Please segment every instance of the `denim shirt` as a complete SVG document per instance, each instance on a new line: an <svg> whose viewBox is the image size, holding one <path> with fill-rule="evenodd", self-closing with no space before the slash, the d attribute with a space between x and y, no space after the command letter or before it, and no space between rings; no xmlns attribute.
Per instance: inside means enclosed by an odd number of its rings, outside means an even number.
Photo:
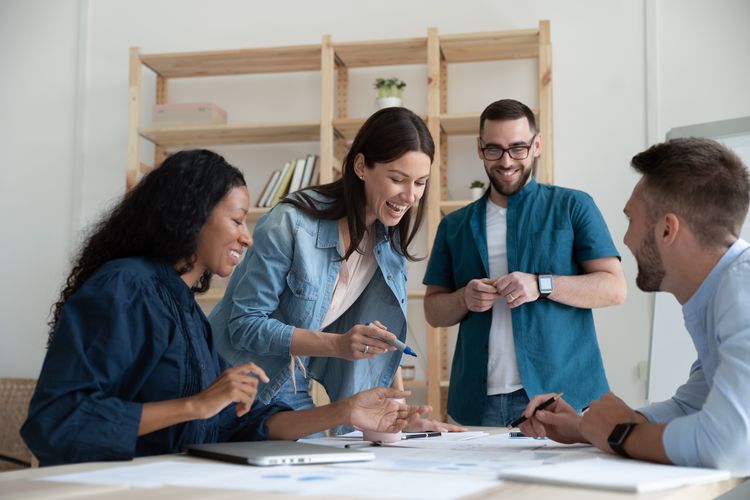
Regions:
<svg viewBox="0 0 750 500"><path fill-rule="evenodd" d="M319 332L331 302L334 286L340 268L341 256L337 248L339 239L338 222L334 220L322 220L306 214L290 204L280 203L259 220L253 234L254 244L233 273L224 296L209 316L219 352L233 365L252 361L265 370L271 382L259 388L258 401L265 403L272 401L281 388L290 378L292 332L295 327ZM344 334L354 325L379 320L403 342L406 336L406 281L405 258L394 251L386 227L376 220L376 241L374 250L378 268L370 282L355 303L325 330ZM310 376L322 383L333 401L378 386L390 386L401 359L401 352L395 351L366 360L351 361L330 357L300 357ZM322 203L320 195L308 192Z"/></svg>
<svg viewBox="0 0 750 500"><path fill-rule="evenodd" d="M508 271L560 275L581 275L583 262L604 257L619 257L604 220L590 196L580 191L539 184L533 178L519 192L508 198L507 217L507 249ZM515 352L523 385L529 397L546 392L564 392L566 400L579 409L609 391L599 349L591 310L570 306L550 300L536 300L511 310ZM463 288L471 279L490 278L486 225L487 193L483 198L443 218L439 226L423 283L455 289ZM482 312L469 312L461 321L452 367L447 412L464 425L480 425L486 399L489 340L492 309Z"/></svg>
<svg viewBox="0 0 750 500"><path fill-rule="evenodd" d="M179 452L185 444L267 439L267 418L286 407L279 405L254 405L251 412L238 419L234 404L230 404L213 417L183 422L141 436L137 435L144 404L189 397L208 387L228 366L215 350L208 322L193 298L193 293L166 261L141 258L126 258L111 261L101 266L65 303L48 350L21 434L43 466L89 461L126 460L141 456Z"/></svg>

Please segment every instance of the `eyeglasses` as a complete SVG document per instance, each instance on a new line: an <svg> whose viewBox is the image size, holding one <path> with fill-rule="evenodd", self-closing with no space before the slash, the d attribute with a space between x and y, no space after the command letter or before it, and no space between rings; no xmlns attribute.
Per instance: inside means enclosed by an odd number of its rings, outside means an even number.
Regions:
<svg viewBox="0 0 750 500"><path fill-rule="evenodd" d="M534 134L529 142L529 145L514 145L508 148L503 148L499 146L495 145L480 148L484 160L492 161L500 160L507 151L510 158L516 160L523 160L527 158L530 150L533 145L534 140L537 134ZM482 144L481 138L479 143Z"/></svg>

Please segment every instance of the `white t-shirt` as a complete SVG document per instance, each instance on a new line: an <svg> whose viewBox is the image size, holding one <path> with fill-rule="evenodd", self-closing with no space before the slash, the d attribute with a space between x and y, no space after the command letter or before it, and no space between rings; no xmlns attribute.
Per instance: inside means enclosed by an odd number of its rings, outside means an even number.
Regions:
<svg viewBox="0 0 750 500"><path fill-rule="evenodd" d="M374 228L371 228L360 243L359 248L365 253L353 252L346 261L342 261L336 280L330 306L321 326L322 330L341 316L359 297L370 282L377 269L377 262L374 256ZM345 253L344 241L340 230L340 236L338 248L341 255Z"/></svg>
<svg viewBox="0 0 750 500"><path fill-rule="evenodd" d="M522 388L521 380L517 364L513 334L511 312L505 300L500 299L494 302L492 310L492 320L489 337L487 388L487 395L510 393ZM500 207L488 199L486 213L487 241L490 277L495 279L508 273L506 236L507 230L507 208Z"/></svg>

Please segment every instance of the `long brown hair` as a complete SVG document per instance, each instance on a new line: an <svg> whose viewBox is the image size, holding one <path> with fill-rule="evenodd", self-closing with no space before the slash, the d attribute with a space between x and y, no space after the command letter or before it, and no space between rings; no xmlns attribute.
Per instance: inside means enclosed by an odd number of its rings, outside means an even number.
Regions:
<svg viewBox="0 0 750 500"><path fill-rule="evenodd" d="M303 191L286 198L281 202L293 205L305 213L321 219L334 220L346 217L350 236L350 243L343 258L348 258L359 246L366 233L365 216L366 197L363 185L353 168L357 154L363 154L366 168L375 168L375 164L392 162L412 151L425 153L433 162L434 156L434 143L431 135L422 119L410 110L402 107L391 107L380 110L369 117L358 132L345 158L341 178L331 183L315 186L308 189L327 198L327 203L322 203ZM420 260L409 253L408 248L420 228L424 214L424 204L420 202L416 208L411 207L395 227L388 227L390 244L394 251L412 261ZM427 199L429 186L428 180L422 199ZM413 210L415 214L412 222Z"/></svg>

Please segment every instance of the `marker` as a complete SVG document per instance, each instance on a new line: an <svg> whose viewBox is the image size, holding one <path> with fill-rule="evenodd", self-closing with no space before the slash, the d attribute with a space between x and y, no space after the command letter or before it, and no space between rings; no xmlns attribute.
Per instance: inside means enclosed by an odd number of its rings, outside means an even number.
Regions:
<svg viewBox="0 0 750 500"><path fill-rule="evenodd" d="M532 414L539 410L543 410L562 397L563 393L561 392L551 397L547 400L543 402L535 408ZM509 429L516 427L526 421L528 417L521 415L520 417L510 423L507 427Z"/></svg>
<svg viewBox="0 0 750 500"><path fill-rule="evenodd" d="M399 351L414 357L417 357L417 354L407 345L397 339L391 340L387 340L380 337L373 336L369 336L369 337L386 343L392 346L397 348ZM372 326L377 328L378 327L371 322L366 324L368 326Z"/></svg>

